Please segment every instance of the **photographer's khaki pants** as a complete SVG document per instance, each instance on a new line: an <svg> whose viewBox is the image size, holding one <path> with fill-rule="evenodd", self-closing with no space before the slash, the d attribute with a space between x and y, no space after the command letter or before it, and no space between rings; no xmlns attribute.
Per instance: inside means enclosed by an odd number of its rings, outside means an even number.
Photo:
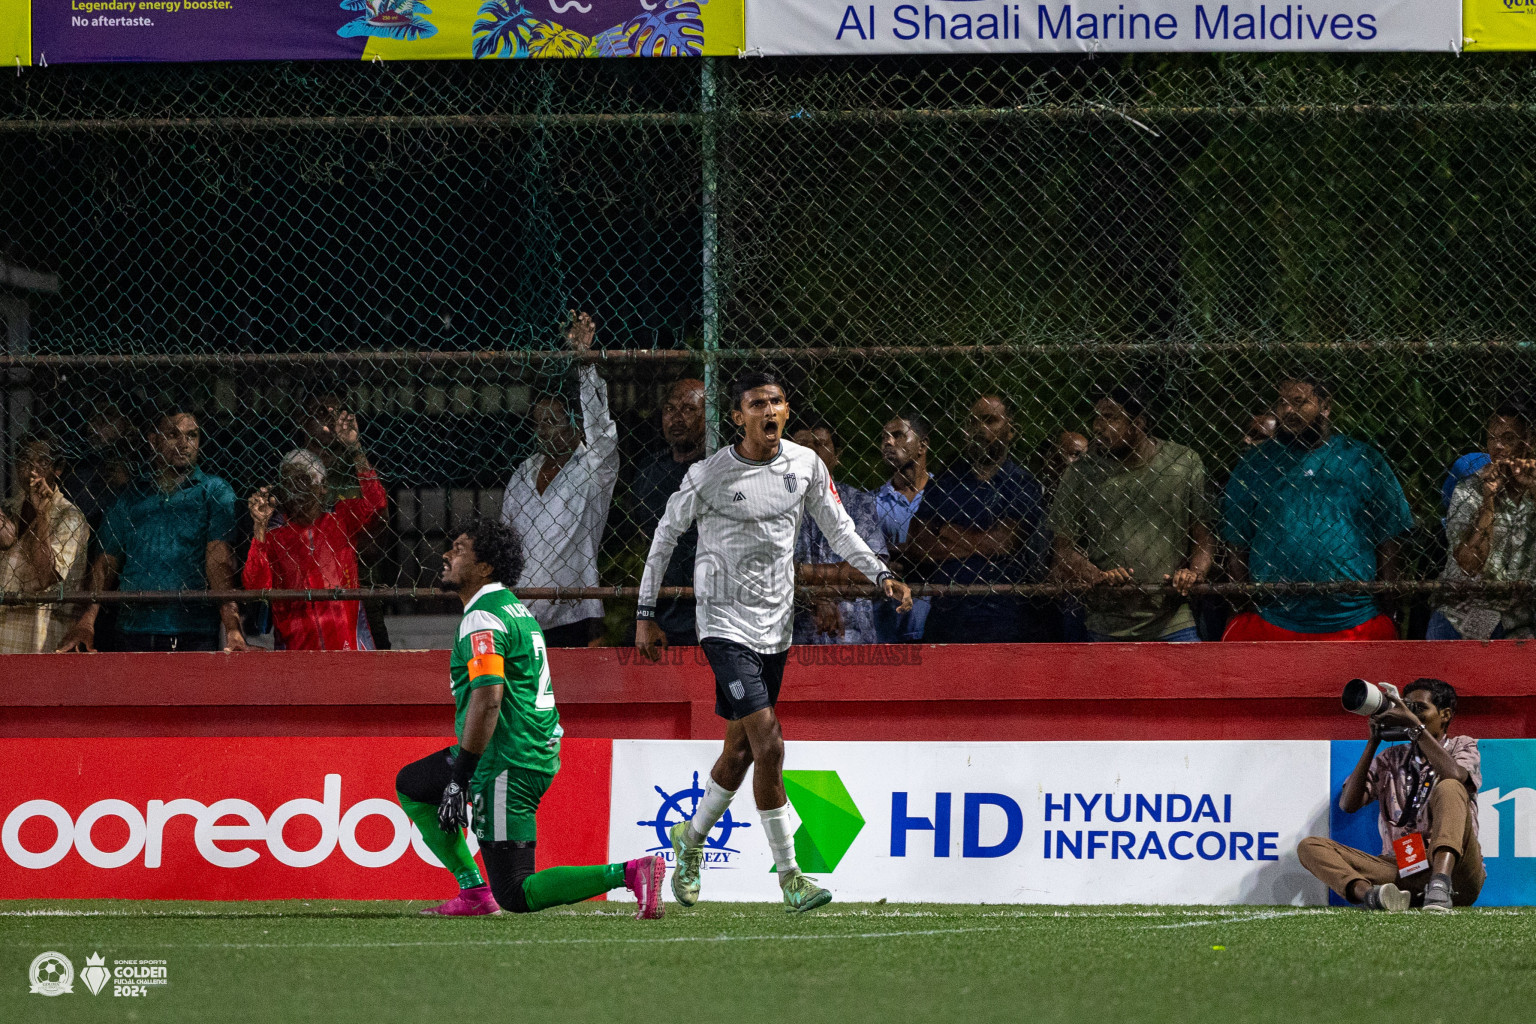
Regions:
<svg viewBox="0 0 1536 1024"><path fill-rule="evenodd" d="M1424 843L1431 856L1439 849L1448 848L1458 855L1452 874L1453 900L1457 906L1471 905L1478 896L1486 878L1477 835L1469 812L1471 797L1466 785L1443 779L1432 790L1429 802L1430 828ZM1344 899L1350 884L1361 878L1372 885L1393 882L1418 897L1432 875L1427 869L1399 881L1395 857L1369 854L1325 838L1309 837L1301 841L1297 850L1302 865Z"/></svg>

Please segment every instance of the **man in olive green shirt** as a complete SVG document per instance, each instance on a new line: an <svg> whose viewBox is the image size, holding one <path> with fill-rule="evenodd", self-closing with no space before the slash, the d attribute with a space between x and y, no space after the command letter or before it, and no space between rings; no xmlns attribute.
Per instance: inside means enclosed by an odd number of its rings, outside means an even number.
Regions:
<svg viewBox="0 0 1536 1024"><path fill-rule="evenodd" d="M1199 639L1187 597L1190 587L1206 578L1213 560L1214 540L1204 523L1208 515L1205 474L1200 457L1188 448L1151 436L1147 409L1133 392L1119 386L1102 394L1093 405L1094 453L1070 465L1063 474L1048 520L1053 532L1058 568L1067 579L1101 586L1132 583L1162 584L1169 588L1162 593L1090 592L1085 596L1087 629L1094 640L1192 642Z"/></svg>

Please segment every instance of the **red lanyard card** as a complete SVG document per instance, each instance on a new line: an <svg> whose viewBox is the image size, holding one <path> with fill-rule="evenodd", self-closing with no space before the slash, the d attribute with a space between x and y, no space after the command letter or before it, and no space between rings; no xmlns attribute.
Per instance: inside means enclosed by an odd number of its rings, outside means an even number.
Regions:
<svg viewBox="0 0 1536 1024"><path fill-rule="evenodd" d="M1393 844L1400 879L1428 869L1430 864L1422 833L1412 832L1394 840Z"/></svg>

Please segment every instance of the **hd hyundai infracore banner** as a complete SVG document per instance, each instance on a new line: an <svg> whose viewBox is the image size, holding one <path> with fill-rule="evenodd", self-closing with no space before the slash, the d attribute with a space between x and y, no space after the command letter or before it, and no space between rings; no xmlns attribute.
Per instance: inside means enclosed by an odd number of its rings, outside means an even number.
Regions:
<svg viewBox="0 0 1536 1024"><path fill-rule="evenodd" d="M789 742L784 780L794 815L797 861L843 900L1035 903L1321 904L1327 894L1296 860L1297 842L1306 835L1328 835L1364 849L1379 849L1375 805L1351 816L1334 809L1344 777L1359 758L1360 742L891 743ZM450 895L454 882L436 863L393 798L397 767L447 743L442 738L0 739L0 898L427 899ZM665 831L694 812L718 742L573 739L565 743L562 770L540 809L539 863L594 863L670 851ZM1536 740L1483 740L1478 826L1489 877L1480 905L1526 905L1536 902ZM727 901L778 900L773 864L751 798L750 782L707 839L704 898Z"/></svg>

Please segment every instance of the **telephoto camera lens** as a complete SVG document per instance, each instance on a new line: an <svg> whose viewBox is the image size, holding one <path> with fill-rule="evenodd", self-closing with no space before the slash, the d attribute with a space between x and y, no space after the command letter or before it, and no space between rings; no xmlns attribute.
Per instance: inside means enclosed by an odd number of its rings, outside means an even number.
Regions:
<svg viewBox="0 0 1536 1024"><path fill-rule="evenodd" d="M1356 678L1348 681L1344 687L1341 700L1344 709L1348 712L1368 717L1375 715L1385 706L1386 702L1383 692L1379 687L1362 679Z"/></svg>

